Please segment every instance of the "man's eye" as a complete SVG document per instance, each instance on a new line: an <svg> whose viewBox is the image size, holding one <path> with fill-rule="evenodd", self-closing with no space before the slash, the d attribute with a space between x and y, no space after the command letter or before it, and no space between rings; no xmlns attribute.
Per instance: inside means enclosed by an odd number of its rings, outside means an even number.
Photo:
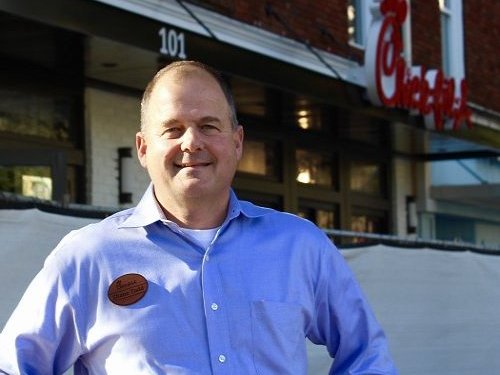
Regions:
<svg viewBox="0 0 500 375"><path fill-rule="evenodd" d="M181 130L179 127L168 127L170 128L165 128L163 134L169 137L173 137L178 136L180 135L182 131Z"/></svg>
<svg viewBox="0 0 500 375"><path fill-rule="evenodd" d="M215 134L219 132L219 128L217 126L210 124L205 124L201 126L201 129L204 134L209 134L207 135L214 134Z"/></svg>

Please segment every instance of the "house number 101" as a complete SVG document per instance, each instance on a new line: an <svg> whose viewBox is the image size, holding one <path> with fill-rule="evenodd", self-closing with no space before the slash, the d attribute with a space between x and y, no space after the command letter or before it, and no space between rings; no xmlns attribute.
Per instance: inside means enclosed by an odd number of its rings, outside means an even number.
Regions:
<svg viewBox="0 0 500 375"><path fill-rule="evenodd" d="M168 56L175 57L182 59L186 59L185 46L185 37L184 33L175 31L174 29L167 29L163 26L158 33L161 39L160 53Z"/></svg>

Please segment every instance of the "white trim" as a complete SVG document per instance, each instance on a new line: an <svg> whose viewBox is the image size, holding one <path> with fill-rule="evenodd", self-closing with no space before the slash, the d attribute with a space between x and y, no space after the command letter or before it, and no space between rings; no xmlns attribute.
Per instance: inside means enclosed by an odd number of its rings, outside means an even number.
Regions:
<svg viewBox="0 0 500 375"><path fill-rule="evenodd" d="M411 0L406 0L408 8L407 16L402 28L403 47L403 51L405 59L409 67L412 65L412 47L411 16L412 12L411 11Z"/></svg>
<svg viewBox="0 0 500 375"><path fill-rule="evenodd" d="M474 124L479 125L483 127L488 128L495 131L500 132L500 113L492 110L471 102L469 102L468 105L473 110L472 119L471 119Z"/></svg>
<svg viewBox="0 0 500 375"><path fill-rule="evenodd" d="M498 121L492 120L475 112L473 112L471 117L471 121L476 125L493 130L497 132L500 132L500 122Z"/></svg>
<svg viewBox="0 0 500 375"><path fill-rule="evenodd" d="M370 10L373 5L373 0L361 0L362 12L362 25L363 29L362 33L363 37L363 46L365 46L366 47L371 24L372 22L372 15L371 10Z"/></svg>
<svg viewBox="0 0 500 375"><path fill-rule="evenodd" d="M361 33L362 40L359 42L355 40L358 38L351 39L347 42L350 46L361 50L364 50L367 44L368 36L372 19L371 7L373 6L373 0L359 0L359 2L353 1L348 4L355 7L356 17L360 19L361 27L360 25L361 30L357 30L356 32Z"/></svg>
<svg viewBox="0 0 500 375"><path fill-rule="evenodd" d="M306 48L304 44L281 36L251 25L246 24L197 6L190 4L186 4L196 15L212 32L222 42L279 60L333 78L337 78L334 73ZM210 36L204 28L175 1L171 0L93 0L159 21L204 36ZM360 86L366 86L365 79L358 63L330 53L316 49L323 59L340 75L341 79Z"/></svg>
<svg viewBox="0 0 500 375"><path fill-rule="evenodd" d="M447 16L449 21L449 26L447 33L449 36L449 44L448 48L442 47L442 52L447 50L451 52L448 58L450 71L445 73L455 78L458 83L465 76L464 57L464 38L463 21L462 0L454 0L449 2L449 8L440 7L440 12Z"/></svg>

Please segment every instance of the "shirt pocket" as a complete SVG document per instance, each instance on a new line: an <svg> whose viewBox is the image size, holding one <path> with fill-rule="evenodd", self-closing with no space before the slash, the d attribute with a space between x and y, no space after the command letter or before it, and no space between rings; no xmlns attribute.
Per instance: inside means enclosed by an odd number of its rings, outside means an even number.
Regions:
<svg viewBox="0 0 500 375"><path fill-rule="evenodd" d="M252 333L253 355L254 362L257 374L262 375L298 375L307 373L307 362L302 310L300 304L287 303L261 300L252 302L251 310L252 318Z"/></svg>

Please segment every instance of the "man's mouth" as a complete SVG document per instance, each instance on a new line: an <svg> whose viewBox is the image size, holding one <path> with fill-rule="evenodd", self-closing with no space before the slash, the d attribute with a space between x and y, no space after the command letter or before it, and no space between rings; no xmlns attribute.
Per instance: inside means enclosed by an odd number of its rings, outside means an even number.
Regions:
<svg viewBox="0 0 500 375"><path fill-rule="evenodd" d="M176 163L175 166L179 168L189 168L204 167L210 165L210 163L208 162L187 162L185 163Z"/></svg>

